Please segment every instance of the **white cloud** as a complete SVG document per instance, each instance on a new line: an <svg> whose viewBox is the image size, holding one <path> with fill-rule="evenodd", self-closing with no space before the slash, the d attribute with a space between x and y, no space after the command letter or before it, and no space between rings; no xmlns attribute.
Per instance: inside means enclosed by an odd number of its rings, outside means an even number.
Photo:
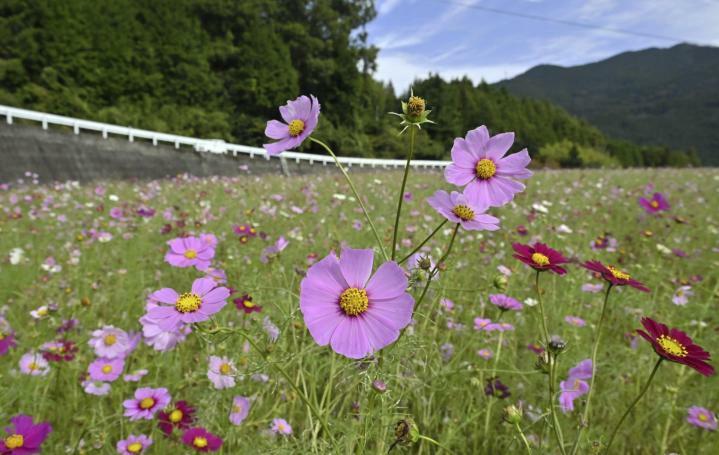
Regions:
<svg viewBox="0 0 719 455"><path fill-rule="evenodd" d="M517 75L527 70L529 66L522 64L478 65L433 65L426 60L414 58L411 54L401 53L388 53L380 51L377 61L378 65L378 70L375 77L384 81L391 81L397 94L407 90L415 79L427 77L430 72L438 74L447 80L467 76L477 84L483 79L488 82L494 82Z"/></svg>
<svg viewBox="0 0 719 455"><path fill-rule="evenodd" d="M385 15L389 13L397 7L403 0L383 0L377 7L377 11L378 15Z"/></svg>

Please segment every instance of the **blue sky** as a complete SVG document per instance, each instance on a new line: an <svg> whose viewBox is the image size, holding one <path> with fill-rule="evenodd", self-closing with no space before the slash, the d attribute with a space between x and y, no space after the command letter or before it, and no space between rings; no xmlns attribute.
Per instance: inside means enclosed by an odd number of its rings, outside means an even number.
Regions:
<svg viewBox="0 0 719 455"><path fill-rule="evenodd" d="M376 0L377 16L368 26L370 41L379 47L377 79L392 81L397 92L405 90L415 77L425 77L430 71L448 78L466 75L477 82L483 78L490 82L512 77L540 63L548 63L569 66L600 60L624 51L656 47L669 47L682 41L719 46L719 0L401 0ZM584 28L482 11L481 6L519 13L676 38L672 40L623 34L605 30Z"/></svg>

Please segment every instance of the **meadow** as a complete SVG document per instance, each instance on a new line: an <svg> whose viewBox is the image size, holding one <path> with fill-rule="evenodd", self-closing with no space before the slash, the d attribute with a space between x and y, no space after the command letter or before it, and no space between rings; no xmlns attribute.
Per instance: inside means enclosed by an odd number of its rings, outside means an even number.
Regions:
<svg viewBox="0 0 719 455"><path fill-rule="evenodd" d="M537 171L511 203L488 211L501 220L499 231L458 231L452 253L438 267L439 274L399 339L371 357L352 360L317 344L306 328L300 308L300 284L311 264L346 247L376 249L375 240L347 183L339 172L291 177L253 174L251 167L234 178L198 178L186 176L151 182L37 183L30 174L25 181L5 184L0 189L0 334L15 341L0 358L0 425L7 426L11 417L22 413L52 425L43 453L117 453L116 444L132 435L147 435L153 442L146 453L187 453L177 427L168 438L160 431L157 418L130 420L123 405L140 387L165 388L171 397L167 410L182 399L195 409L193 424L221 437L223 454L345 453L453 453L464 454L559 453L547 409L547 376L536 365L543 341L533 270L513 257L512 243L544 242L570 258L566 276L543 272L540 285L549 334L561 338L553 403L569 451L577 437L587 394L575 398L573 412L560 409L559 384L577 364L591 356L605 288L604 280L579 265L592 258L620 268L651 289L646 294L628 286L615 286L610 296L597 361L591 408L578 453L599 453L614 425L643 386L658 357L650 344L636 334L642 315L683 330L708 352L718 353L719 251L719 172L707 169ZM664 361L646 394L620 428L611 454L716 453L717 433L687 420L692 405L719 411L717 377L704 377L685 365ZM158 350L149 345L139 320L145 313L149 294L166 287L183 292L205 274L232 290L226 306L208 321L191 326L173 348ZM441 173L412 171L407 185L399 234L399 259L411 251L443 220L425 200L440 188L450 189ZM390 246L401 172L357 172L351 174L374 217L381 240ZM125 356L121 376L104 382L88 380L88 367L97 357L90 342L105 325L123 329L138 344ZM217 241L210 271L173 267L165 259L170 239L212 233ZM420 251L436 261L443 255L454 229L446 223ZM665 195L671 206L659 214L648 214L637 201L657 191ZM418 301L428 274L418 268L408 271L410 293ZM506 294L522 304L520 311L500 311L488 296ZM63 359L22 367L24 355L38 356L42 349ZM220 357L222 379L208 377L210 356ZM408 418L417 429L404 436L396 424ZM523 409L519 421L503 412L510 404ZM500 330L485 330L481 318L500 323ZM376 250L374 270L383 262ZM66 344L41 347L59 339Z"/></svg>

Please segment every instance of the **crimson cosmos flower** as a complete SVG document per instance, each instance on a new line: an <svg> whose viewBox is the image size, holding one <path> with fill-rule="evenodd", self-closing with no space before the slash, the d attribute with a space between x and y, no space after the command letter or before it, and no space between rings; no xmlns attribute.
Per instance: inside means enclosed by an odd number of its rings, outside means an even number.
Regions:
<svg viewBox="0 0 719 455"><path fill-rule="evenodd" d="M176 427L183 430L189 428L194 421L195 408L191 406L185 401L178 401L172 409L167 411L160 411L157 416L159 421L158 425L161 431L167 435L171 435L174 427Z"/></svg>
<svg viewBox="0 0 719 455"><path fill-rule="evenodd" d="M651 343L656 353L667 360L689 366L705 376L711 376L715 374L715 369L705 361L710 360L710 354L697 345L693 343L692 339L682 331L675 328L670 329L665 325L655 321L647 317L643 317L641 322L647 332L640 329L636 331L645 339Z"/></svg>
<svg viewBox="0 0 719 455"><path fill-rule="evenodd" d="M545 244L537 242L533 246L525 244L515 243L512 246L515 252L514 257L538 271L542 271L549 270L559 275L565 275L567 270L559 265L568 263L568 260L558 251L551 248Z"/></svg>
<svg viewBox="0 0 719 455"><path fill-rule="evenodd" d="M621 286L628 285L644 292L650 292L650 289L640 282L636 280L632 279L630 275L610 265L605 265L598 261L588 261L581 265L591 271L601 274L602 278L614 286Z"/></svg>

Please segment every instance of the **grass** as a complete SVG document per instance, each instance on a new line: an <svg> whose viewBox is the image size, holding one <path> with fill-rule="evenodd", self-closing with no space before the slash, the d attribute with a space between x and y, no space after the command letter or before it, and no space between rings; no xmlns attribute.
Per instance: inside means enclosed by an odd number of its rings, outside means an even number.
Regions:
<svg viewBox="0 0 719 455"><path fill-rule="evenodd" d="M451 255L404 336L381 353L381 361L351 361L315 344L303 325L298 305L299 286L311 253L321 258L340 247L371 248L375 241L340 173L289 178L246 175L236 178L179 178L143 183L107 182L96 184L14 185L0 193L0 258L16 247L25 250L21 263L0 262L0 299L5 317L17 334L18 346L0 359L0 425L19 412L53 424L54 430L45 444L46 453L115 453L115 442L131 434L150 434L155 443L147 453L181 453L177 440L162 437L154 420L132 422L122 416L122 403L140 386L167 387L175 400L187 400L198 409L198 423L226 440L221 453L386 453L394 441L394 423L411 416L422 433L453 453L520 453L526 449L514 427L502 421L502 407L522 401L525 411L521 426L537 453L558 453L556 442L542 415L546 409L546 377L533 368L537 357L526 346L542 339L536 305L502 317L517 328L502 335L501 355L486 361L475 353L483 347L498 353L499 334L474 331L474 317L498 318L489 300L502 264L513 271L503 292L520 300L535 298L533 273L511 257L511 242L540 239L577 260L596 259L619 266L651 288L649 295L628 288L613 290L601 345L589 427L579 453L591 453L593 442L603 441L649 375L657 356L641 338L634 350L625 338L644 314L684 330L709 352L719 351L717 336L719 175L713 170L540 171L529 181L527 190L510 205L492 212L503 220L501 231L473 233L460 230ZM252 295L263 311L246 316L229 304L215 319L223 326L244 327L263 352L247 348L240 336L208 335L209 343L196 332L170 352L160 353L141 343L125 370L149 369L140 384L115 381L106 397L85 394L79 382L95 355L87 343L92 331L106 324L137 332L148 293L163 287L185 290L200 273L192 269L174 269L163 261L167 241L184 232L213 232L219 239L215 264L227 272L229 286ZM719 409L719 389L714 378L705 378L686 367L664 362L647 394L614 442L613 454L708 453L719 444L716 433L693 427L684 420L690 405ZM541 275L550 334L561 336L568 346L556 369L559 381L582 359L589 358L603 295L581 292L583 283L600 283L582 268L572 264L567 276ZM442 221L424 199L446 184L439 173L411 173L400 229L400 258ZM386 247L390 247L400 173L354 174L360 194L364 193ZM18 372L19 357L54 339L62 319L78 318L79 327L66 335L80 346L75 360L53 365L48 376L27 376ZM233 389L215 390L206 375L208 354L230 356L240 367L241 378ZM672 208L667 216L646 216L636 202L649 182L668 195ZM254 397L248 420L235 428L227 418L235 395ZM580 398L573 413L558 415L569 447L574 441L584 403ZM695 275L702 275L686 307L672 304L675 288ZM260 252L282 234L291 242L278 258L265 265L259 261ZM501 400L484 396L485 380L495 375L510 387L511 397ZM246 221L269 236L241 244L231 227ZM278 369L279 365L329 424L329 436ZM427 246L436 260L445 250L453 227L446 225ZM274 417L285 418L294 428L292 437L271 437L267 431ZM617 240L617 251L591 251L590 241L607 232ZM428 454L444 450L425 439L399 451ZM269 341L261 326L266 315L282 330L277 343ZM36 321L29 311L50 303L58 308ZM158 211L153 218L142 218L134 214L141 204ZM51 256L63 269L51 274L40 267ZM128 216L121 222L108 216L111 207L122 207ZM91 229L111 233L109 242L92 241ZM588 321L585 327L574 327L563 320L568 314ZM371 386L377 378L387 383L387 392L379 395ZM440 309L441 297L456 303L451 313ZM658 245L684 250L686 258L663 251ZM258 373L269 375L267 383L250 379ZM521 237L516 228L525 224L529 235ZM167 223L173 225L170 234L160 232ZM441 354L452 344L452 356Z"/></svg>

